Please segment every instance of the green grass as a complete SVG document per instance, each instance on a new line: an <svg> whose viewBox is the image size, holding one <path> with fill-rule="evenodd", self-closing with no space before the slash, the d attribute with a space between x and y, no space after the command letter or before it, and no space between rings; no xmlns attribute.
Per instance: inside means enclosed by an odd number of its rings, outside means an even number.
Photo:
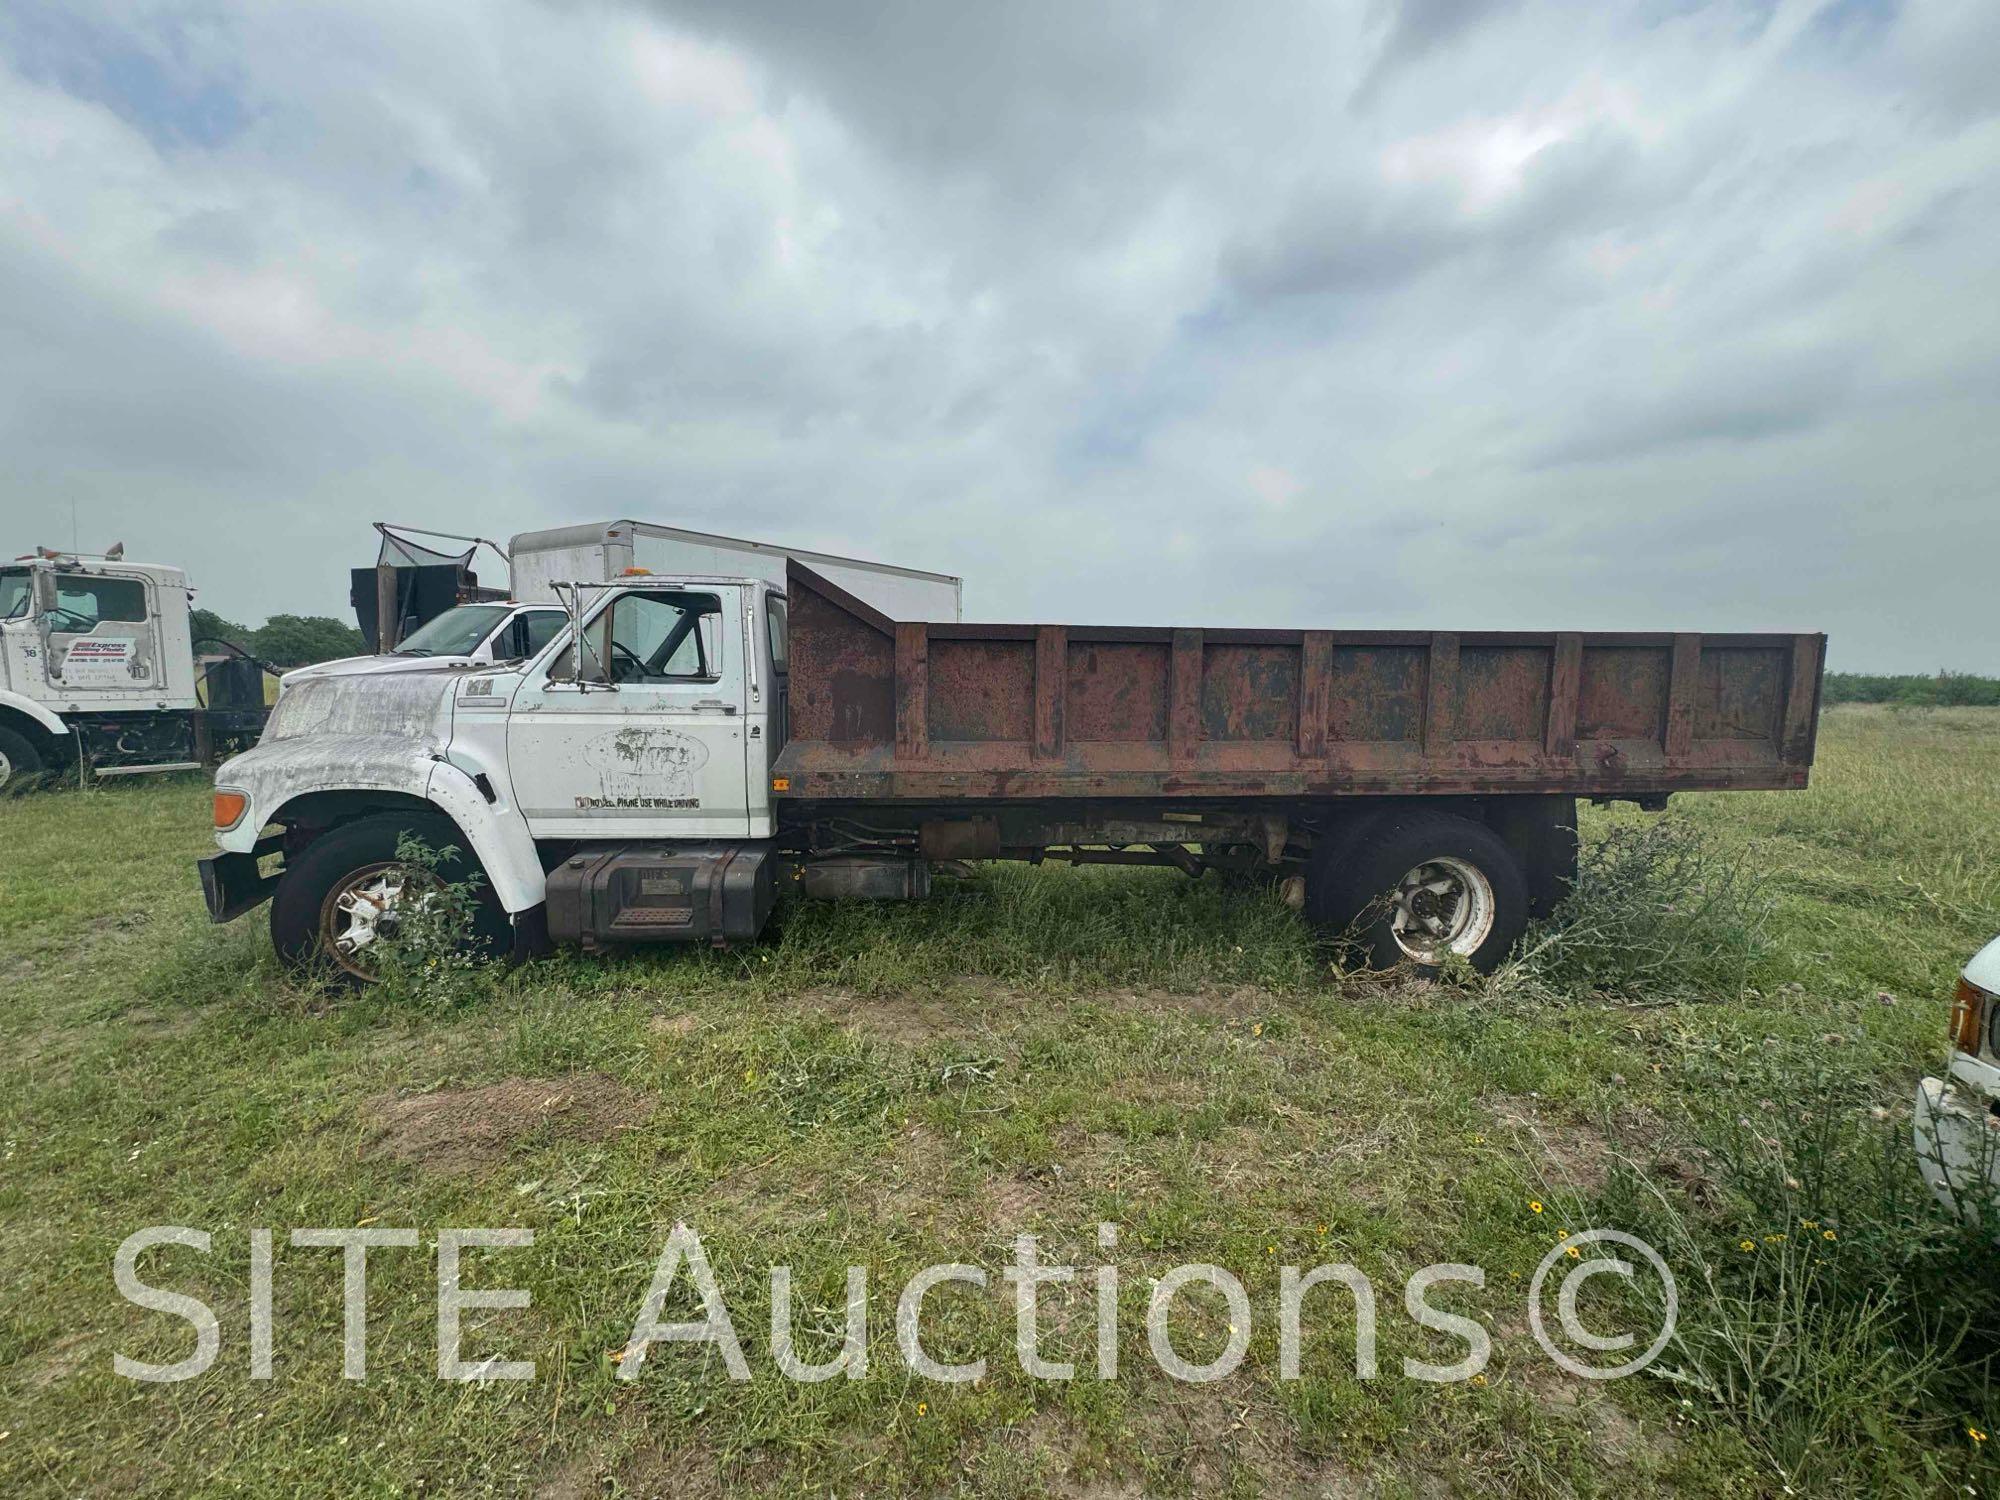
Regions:
<svg viewBox="0 0 2000 1500"><path fill-rule="evenodd" d="M1276 903L1167 873L990 868L926 906L792 909L776 939L753 950L553 961L483 985L463 1003L323 995L287 984L269 959L261 914L221 930L205 924L189 861L208 846L205 785L192 779L0 801L0 1459L5 1492L937 1493L1736 1494L1991 1490L1995 1467L1965 1430L1995 1428L1988 1298L1952 1288L2000 1278L1913 1195L1905 1116L1917 1076L1937 1066L1955 971L2000 925L2000 713L1842 709L1826 716L1812 791L1679 798L1704 847L1770 907L1753 953L1677 984L1405 986L1337 975ZM1659 1236L1690 1291L1682 1374L1727 1372L1724 1351L1773 1328L1786 1360L1769 1379L1584 1383L1558 1373L1524 1332L1522 1285L1561 1229L1602 1224ZM1030 1382L1013 1363L1008 1289L936 1293L926 1327L934 1358L989 1357L984 1381L946 1388L908 1375L892 1336L893 1298L912 1270L945 1260L1001 1269L1017 1231L1087 1268L1103 1221L1119 1225L1121 1379L1095 1381L1089 1283L1045 1293L1044 1354L1080 1363L1075 1382ZM369 1380L341 1380L338 1256L279 1246L274 1380L247 1378L250 1227L416 1225L426 1248L371 1253ZM1143 1331L1148 1276L1196 1260L1236 1271L1254 1303L1249 1359L1218 1386L1179 1386L1154 1368ZM668 1229L683 1218L701 1232L756 1378L733 1385L706 1351L661 1345L629 1384L615 1368ZM434 1380L434 1231L453 1224L532 1227L534 1248L467 1258L467 1284L528 1287L531 1309L467 1316L468 1352L536 1360L534 1382L478 1388ZM177 1222L212 1232L212 1252L154 1251L149 1275L215 1306L223 1353L206 1376L174 1386L116 1377L111 1357L179 1358L186 1326L127 1305L112 1286L112 1251L135 1228ZM1458 1358L1399 1312L1403 1278L1441 1259L1484 1265L1489 1284L1433 1297L1488 1321L1497 1348L1484 1383L1433 1387L1399 1377L1400 1357ZM1363 1268L1381 1299L1381 1378L1357 1381L1343 1292L1314 1293L1303 1380L1278 1379L1277 1266L1341 1260ZM790 1384L769 1357L767 1266L792 1265L805 1359L834 1353L846 1265L870 1269L870 1376ZM1778 1233L1788 1216L1841 1227L1821 1251L1796 1238L1728 1262L1738 1236ZM1190 1359L1218 1349L1226 1319L1191 1297L1174 1334ZM1647 820L1622 809L1590 814L1589 837Z"/></svg>

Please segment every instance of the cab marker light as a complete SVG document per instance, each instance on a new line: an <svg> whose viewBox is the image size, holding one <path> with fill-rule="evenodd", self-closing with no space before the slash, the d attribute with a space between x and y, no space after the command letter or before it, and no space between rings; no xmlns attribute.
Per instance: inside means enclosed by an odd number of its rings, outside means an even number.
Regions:
<svg viewBox="0 0 2000 1500"><path fill-rule="evenodd" d="M771 791L784 792L790 790L791 784L788 777L772 777L771 782Z"/></svg>

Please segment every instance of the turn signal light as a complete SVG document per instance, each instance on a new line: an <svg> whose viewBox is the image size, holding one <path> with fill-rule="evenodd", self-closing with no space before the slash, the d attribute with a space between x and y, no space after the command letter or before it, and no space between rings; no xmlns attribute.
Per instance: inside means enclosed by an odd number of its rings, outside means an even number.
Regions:
<svg viewBox="0 0 2000 1500"><path fill-rule="evenodd" d="M771 782L771 789L776 792L785 792L790 790L790 781L788 777L772 777Z"/></svg>
<svg viewBox="0 0 2000 1500"><path fill-rule="evenodd" d="M243 793L217 790L213 798L213 821L215 829L222 830L233 828L243 818L248 806L247 798Z"/></svg>
<svg viewBox="0 0 2000 1500"><path fill-rule="evenodd" d="M1993 997L1962 977L1958 983L1951 1018L1951 1038L1954 1049L1975 1055L1981 1050L1985 1018L1985 1006Z"/></svg>

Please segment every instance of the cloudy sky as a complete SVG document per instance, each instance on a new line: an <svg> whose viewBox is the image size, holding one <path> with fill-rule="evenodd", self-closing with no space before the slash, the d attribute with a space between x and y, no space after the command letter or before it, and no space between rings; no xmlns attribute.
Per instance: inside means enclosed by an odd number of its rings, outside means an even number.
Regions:
<svg viewBox="0 0 2000 1500"><path fill-rule="evenodd" d="M1225 625L1827 629L1836 668L2000 670L2000 6L1989 0L1700 0L1171 4L818 0L348 0L6 0L0 40L0 549L83 540L190 568L209 606L253 623L274 610L345 613L345 568L373 560L368 521L387 518L500 537L541 525L636 516L962 573L972 617Z"/></svg>

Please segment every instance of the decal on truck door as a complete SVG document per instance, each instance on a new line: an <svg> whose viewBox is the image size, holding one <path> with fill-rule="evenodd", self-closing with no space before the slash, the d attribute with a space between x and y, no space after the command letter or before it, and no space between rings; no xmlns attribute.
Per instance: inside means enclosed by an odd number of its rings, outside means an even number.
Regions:
<svg viewBox="0 0 2000 1500"><path fill-rule="evenodd" d="M689 809L701 807L698 774L710 758L708 747L700 740L667 728L629 726L592 740L583 747L582 760L596 772L600 795L576 795L574 804L580 810Z"/></svg>
<svg viewBox="0 0 2000 1500"><path fill-rule="evenodd" d="M71 643L63 661L60 678L68 686L128 686L136 679L144 679L147 673L135 650L136 643L129 639L103 638L84 638Z"/></svg>

